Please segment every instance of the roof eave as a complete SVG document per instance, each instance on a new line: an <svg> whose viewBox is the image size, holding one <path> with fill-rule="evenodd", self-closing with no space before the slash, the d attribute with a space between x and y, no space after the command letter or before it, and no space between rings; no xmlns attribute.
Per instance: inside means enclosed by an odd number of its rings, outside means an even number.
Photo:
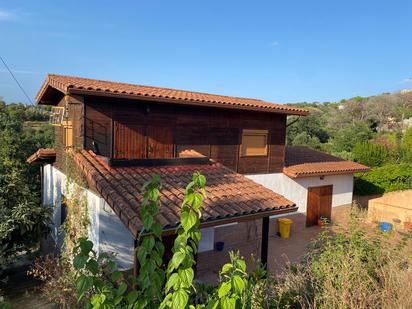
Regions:
<svg viewBox="0 0 412 309"><path fill-rule="evenodd" d="M283 168L283 173L290 178L296 179L297 178L305 178L309 177L328 176L339 175L352 174L366 172L367 172L371 169L368 168L364 169L351 170L337 171L329 171L309 172L301 173L292 171L287 169L288 168Z"/></svg>
<svg viewBox="0 0 412 309"><path fill-rule="evenodd" d="M267 112L279 114L307 116L309 113L309 111L303 110L297 110L295 111L272 108L257 107L251 106L244 106L233 104L225 103L227 104L217 104L212 102L191 100L183 100L167 98L162 98L144 95L130 94L125 93L102 91L84 89L70 88L66 91L70 94L86 95L95 96L108 97L128 99L137 100L142 100L154 102L165 103L170 103L193 106L209 107L213 107L227 109L247 110L252 111Z"/></svg>
<svg viewBox="0 0 412 309"><path fill-rule="evenodd" d="M48 74L47 78L46 79L40 89L35 98L35 103L39 105L55 105L56 103L57 102L52 102L44 101L43 98L46 92L49 88L51 88L62 93L63 95L67 95L68 94L68 90L63 84L59 83L58 83L52 79L51 74Z"/></svg>

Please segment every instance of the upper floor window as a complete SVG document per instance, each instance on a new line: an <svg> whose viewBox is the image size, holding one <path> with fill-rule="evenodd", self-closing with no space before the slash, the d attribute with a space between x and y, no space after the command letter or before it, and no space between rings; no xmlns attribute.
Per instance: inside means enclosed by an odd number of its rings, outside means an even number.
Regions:
<svg viewBox="0 0 412 309"><path fill-rule="evenodd" d="M267 143L268 137L268 130L243 130L242 135L242 139L240 155L243 156L266 156L268 151Z"/></svg>

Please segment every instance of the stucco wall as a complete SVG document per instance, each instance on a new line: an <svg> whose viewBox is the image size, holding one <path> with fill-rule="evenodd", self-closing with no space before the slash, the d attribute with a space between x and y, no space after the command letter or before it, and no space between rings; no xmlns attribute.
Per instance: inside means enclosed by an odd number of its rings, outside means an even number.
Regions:
<svg viewBox="0 0 412 309"><path fill-rule="evenodd" d="M353 189L353 174L345 175L341 175L325 176L323 180L318 177L309 177L292 179L281 173L275 173L272 174L248 175L247 177L264 186L282 195L295 203L299 207L298 212L306 213L308 188L313 187L327 185L333 185L332 207L346 205L352 203Z"/></svg>
<svg viewBox="0 0 412 309"><path fill-rule="evenodd" d="M117 263L120 269L129 269L133 267L134 242L134 238L110 207L103 199L94 193L85 189L84 193L87 195L87 206L90 223L89 228L89 238L94 244L94 249L99 253L105 252L111 255L113 260ZM50 165L44 166L43 189L43 204L53 208L53 217L51 226L52 236L58 246L62 246L63 236L60 231L61 215L61 207L62 195L68 196L66 191L71 191L71 189L67 189L66 176L57 169Z"/></svg>
<svg viewBox="0 0 412 309"><path fill-rule="evenodd" d="M59 229L60 228L61 214L61 206L62 194L65 194L66 188L66 176L58 170L51 165L45 165L43 172L43 204L47 207L53 208L51 229L51 235L55 242L60 246L62 242L62 236Z"/></svg>
<svg viewBox="0 0 412 309"><path fill-rule="evenodd" d="M120 269L129 269L133 268L134 258L134 237L121 221L108 204L101 198L99 222L99 228L100 250L101 252L105 252L111 255L113 260L116 262Z"/></svg>

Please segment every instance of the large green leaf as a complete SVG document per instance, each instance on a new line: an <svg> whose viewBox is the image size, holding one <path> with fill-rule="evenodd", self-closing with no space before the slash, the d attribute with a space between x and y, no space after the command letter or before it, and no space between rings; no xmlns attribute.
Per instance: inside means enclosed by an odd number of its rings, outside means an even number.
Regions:
<svg viewBox="0 0 412 309"><path fill-rule="evenodd" d="M229 282L222 282L218 290L218 294L219 298L221 298L225 296L230 292L231 288L231 283Z"/></svg>
<svg viewBox="0 0 412 309"><path fill-rule="evenodd" d="M122 282L119 286L116 292L116 295L119 296L123 295L126 291L127 290L127 286L125 282Z"/></svg>
<svg viewBox="0 0 412 309"><path fill-rule="evenodd" d="M181 309L185 308L188 302L189 297L187 292L182 289L180 289L173 293L172 300L172 308L183 308Z"/></svg>
<svg viewBox="0 0 412 309"><path fill-rule="evenodd" d="M187 212L182 212L181 217L181 223L185 231L186 232L187 232L195 225L197 221L197 217L195 213L191 211L185 211Z"/></svg>
<svg viewBox="0 0 412 309"><path fill-rule="evenodd" d="M239 294L241 294L243 291L245 287L245 283L243 279L239 276L238 275L234 275L231 280L232 281L232 285Z"/></svg>
<svg viewBox="0 0 412 309"><path fill-rule="evenodd" d="M133 291L129 292L126 298L128 304L130 305L134 303L137 299L139 295L140 294L136 291Z"/></svg>
<svg viewBox="0 0 412 309"><path fill-rule="evenodd" d="M82 269L85 265L87 261L87 256L82 255L78 255L74 258L73 262L73 266L74 266L76 270L78 270Z"/></svg>
<svg viewBox="0 0 412 309"><path fill-rule="evenodd" d="M92 288L93 284L93 279L84 275L80 275L80 276L76 281L76 289L80 299L81 298L82 298L85 293Z"/></svg>
<svg viewBox="0 0 412 309"><path fill-rule="evenodd" d="M181 280L181 279L177 273L173 273L169 278L166 284L165 291L166 289L166 294L172 287L174 288L180 284Z"/></svg>
<svg viewBox="0 0 412 309"><path fill-rule="evenodd" d="M98 273L99 269L99 265L96 260L91 259L86 265L88 270L94 275L96 275Z"/></svg>
<svg viewBox="0 0 412 309"><path fill-rule="evenodd" d="M194 272L192 268L188 268L184 269L179 269L178 273L181 280L184 285L184 287L189 287L193 284L192 283L194 276Z"/></svg>
<svg viewBox="0 0 412 309"><path fill-rule="evenodd" d="M93 248L93 242L92 242L88 240L82 239L81 241L80 239L80 244L81 252L82 254L87 256L91 251Z"/></svg>
<svg viewBox="0 0 412 309"><path fill-rule="evenodd" d="M177 269L181 263L182 263L186 256L187 255L183 252L179 251L175 253L174 253L173 257L170 263L174 269Z"/></svg>

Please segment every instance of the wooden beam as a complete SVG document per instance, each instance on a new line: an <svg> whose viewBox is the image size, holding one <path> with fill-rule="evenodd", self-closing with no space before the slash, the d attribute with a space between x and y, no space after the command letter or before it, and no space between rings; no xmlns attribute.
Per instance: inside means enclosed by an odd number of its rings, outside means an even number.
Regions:
<svg viewBox="0 0 412 309"><path fill-rule="evenodd" d="M263 217L262 222L262 232L261 251L261 261L264 267L267 269L268 257L269 237L269 217L267 216L268 217Z"/></svg>
<svg viewBox="0 0 412 309"><path fill-rule="evenodd" d="M207 228L237 222L242 222L256 220L260 219L264 217L270 217L270 216L296 212L298 209L298 207L295 206L291 207L269 211L260 212L247 215L242 215L219 219L209 221L201 222L200 228ZM163 230L163 235L169 235L175 233L176 227L168 228Z"/></svg>
<svg viewBox="0 0 412 309"><path fill-rule="evenodd" d="M160 158L138 159L114 159L110 158L108 162L110 166L115 167L120 167L139 166L146 167L157 166L155 167L162 166L175 166L179 165L206 164L210 164L210 159L207 157L189 157L185 158L163 158L165 159Z"/></svg>

